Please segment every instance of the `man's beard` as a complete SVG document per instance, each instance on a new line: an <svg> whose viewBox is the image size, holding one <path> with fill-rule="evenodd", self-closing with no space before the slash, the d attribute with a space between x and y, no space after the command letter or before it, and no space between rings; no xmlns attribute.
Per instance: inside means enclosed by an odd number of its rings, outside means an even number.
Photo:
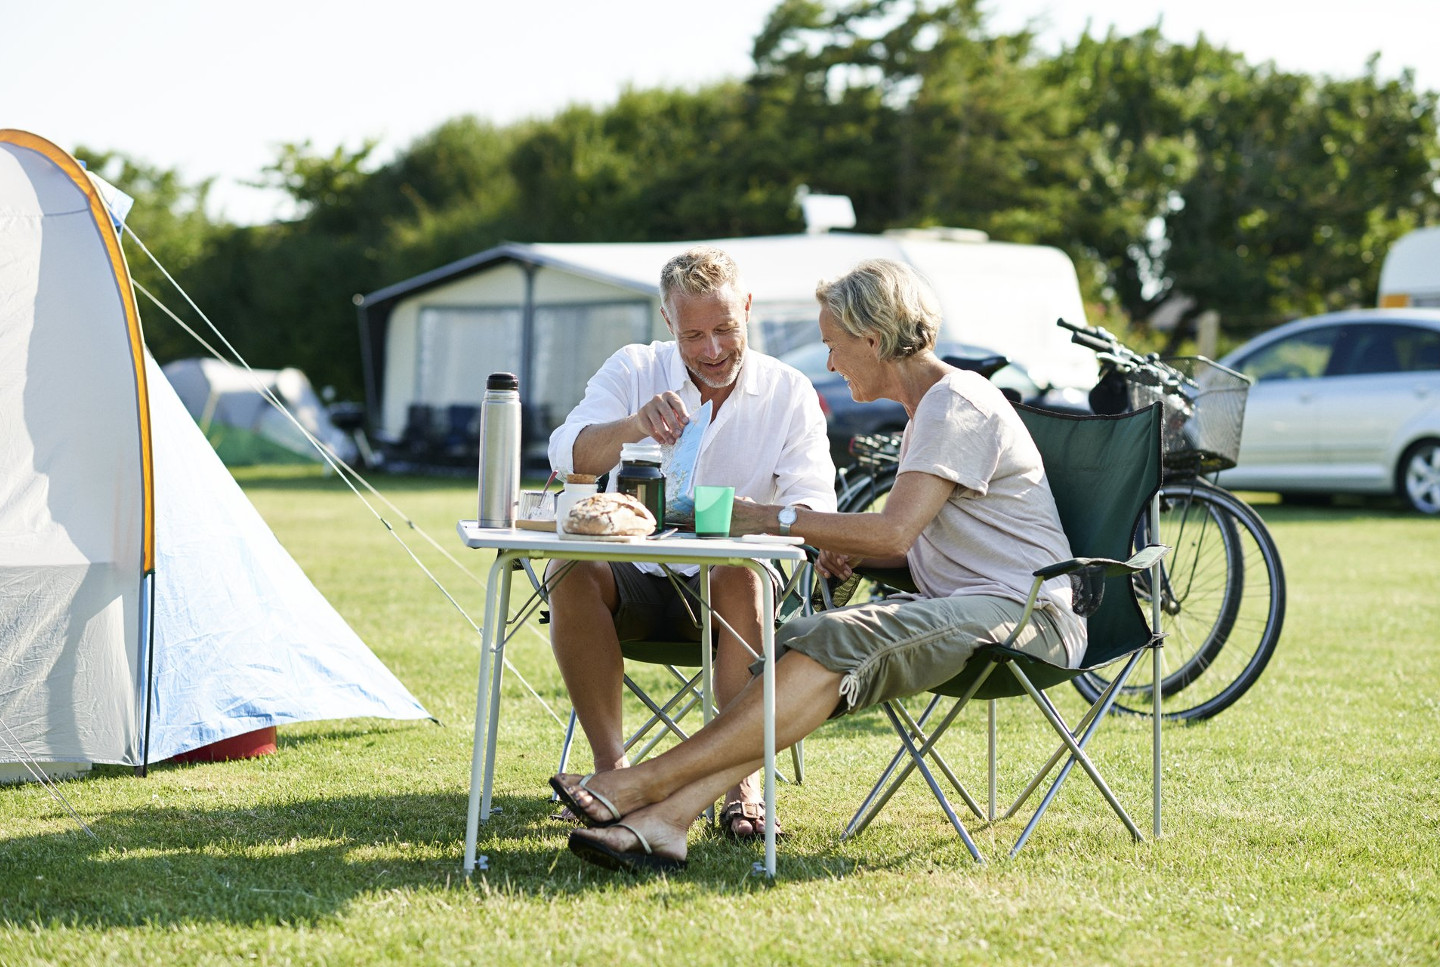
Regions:
<svg viewBox="0 0 1440 967"><path fill-rule="evenodd" d="M744 354L743 350L733 356L733 363L725 378L719 380L711 379L699 372L692 372L693 377L708 387L714 389L723 389L732 385L737 381L744 361Z"/></svg>

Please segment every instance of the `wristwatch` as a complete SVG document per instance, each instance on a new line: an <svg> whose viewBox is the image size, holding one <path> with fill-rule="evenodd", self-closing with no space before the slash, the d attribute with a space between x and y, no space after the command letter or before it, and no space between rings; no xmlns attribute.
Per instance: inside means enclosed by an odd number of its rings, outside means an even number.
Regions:
<svg viewBox="0 0 1440 967"><path fill-rule="evenodd" d="M778 512L779 530L780 535L785 536L789 536L791 528L796 521L798 513L798 509L797 505L787 505Z"/></svg>

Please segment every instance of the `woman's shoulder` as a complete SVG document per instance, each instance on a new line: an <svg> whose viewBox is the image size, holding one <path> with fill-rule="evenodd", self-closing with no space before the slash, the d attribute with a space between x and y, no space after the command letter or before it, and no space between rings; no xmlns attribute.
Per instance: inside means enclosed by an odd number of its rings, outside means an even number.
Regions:
<svg viewBox="0 0 1440 967"><path fill-rule="evenodd" d="M922 412L938 411L944 413L967 409L976 411L985 416L992 416L1002 412L1001 408L1010 408L1010 403L998 387L988 379L972 371L954 370L943 377L932 386L922 398L916 412L918 418Z"/></svg>

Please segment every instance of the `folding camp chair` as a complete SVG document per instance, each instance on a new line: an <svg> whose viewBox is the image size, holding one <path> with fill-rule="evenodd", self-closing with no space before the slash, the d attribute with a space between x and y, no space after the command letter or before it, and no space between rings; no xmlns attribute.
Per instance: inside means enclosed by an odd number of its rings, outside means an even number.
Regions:
<svg viewBox="0 0 1440 967"><path fill-rule="evenodd" d="M689 736L683 721L698 709L703 724L717 713L713 698L712 656L696 641L622 641L620 650L626 662L662 666L674 691L662 700L655 698L627 671L623 678L625 688L648 710L648 715L626 739L624 749L632 764L644 759L669 735L681 741ZM808 565L788 575L782 575L783 585L777 592L776 620L778 624L812 607L812 595L799 593L813 582L813 571ZM566 771L577 728L577 715L571 710L556 772ZM795 783L802 783L804 770L803 743L796 743L791 750ZM709 602L687 597L698 624L705 618ZM543 583L526 560L523 565L537 593L545 597ZM548 624L549 612L542 612L540 622ZM710 614L712 621L719 616Z"/></svg>
<svg viewBox="0 0 1440 967"><path fill-rule="evenodd" d="M1137 523L1150 508L1161 481L1161 411L1158 404L1141 411L1115 416L1069 416L1016 405L1042 455L1046 472L1074 558L1037 570L1022 624L1029 619L1041 581L1071 575L1077 613L1087 619L1088 645L1080 668L1059 667L1009 647L1009 642L981 648L957 676L930 691L932 699L917 720L897 701L881 705L903 743L845 830L845 838L864 829L912 772L918 769L976 862L984 860L935 777L932 762L978 818L993 822L996 811L996 700L1028 694L1063 742L1002 817L1011 818L1064 759L1063 765L1011 851L1012 857L1022 848L1076 763L1081 766L1136 840L1144 838L1084 751L1141 657L1161 642L1140 610L1133 574L1156 566L1168 548L1155 544L1131 555ZM989 701L989 811L983 811L938 752L937 744L961 710L973 699ZM1122 670L1073 729L1068 726L1044 690L1129 656ZM1159 822L1159 715L1154 733L1153 784L1155 833ZM948 712L938 715L945 698L956 699Z"/></svg>

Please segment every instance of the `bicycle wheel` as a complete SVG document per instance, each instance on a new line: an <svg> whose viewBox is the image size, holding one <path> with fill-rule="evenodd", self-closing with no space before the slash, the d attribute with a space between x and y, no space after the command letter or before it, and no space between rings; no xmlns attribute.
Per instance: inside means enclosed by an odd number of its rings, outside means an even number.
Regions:
<svg viewBox="0 0 1440 967"><path fill-rule="evenodd" d="M878 511L883 507L886 496L893 487L897 470L893 466L883 468L875 473L866 473L851 476L837 497L837 510L843 513L858 513L870 511Z"/></svg>
<svg viewBox="0 0 1440 967"><path fill-rule="evenodd" d="M1165 718L1196 720L1214 716L1238 700L1260 676L1278 643L1285 611L1285 586L1279 554L1262 520L1250 507L1228 492L1198 480L1162 485L1158 534L1150 535L1148 522L1137 531L1137 544L1159 542L1173 548L1162 563L1159 593L1162 631L1167 635L1161 650L1161 713ZM1116 709L1136 714L1152 715L1153 664L1143 660L1116 698ZM1117 664L1077 677L1076 688L1093 702L1120 669ZM1137 575L1136 586L1148 618L1153 597L1151 575Z"/></svg>

